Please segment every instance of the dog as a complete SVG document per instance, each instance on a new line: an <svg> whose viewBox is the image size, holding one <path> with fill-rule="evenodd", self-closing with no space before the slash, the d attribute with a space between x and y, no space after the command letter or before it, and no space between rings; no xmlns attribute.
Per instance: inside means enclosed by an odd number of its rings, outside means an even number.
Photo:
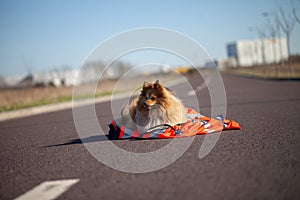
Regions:
<svg viewBox="0 0 300 200"><path fill-rule="evenodd" d="M178 124L183 123L187 121L186 113L186 109L179 98L177 98L175 93L169 89L160 84L158 80L154 83L144 82L141 92L139 96L132 97L129 103L122 109L121 114L121 118L115 122L120 126L124 126L131 129L136 130L141 133L145 132L150 128L159 125L163 124L167 124L172 126Z"/></svg>

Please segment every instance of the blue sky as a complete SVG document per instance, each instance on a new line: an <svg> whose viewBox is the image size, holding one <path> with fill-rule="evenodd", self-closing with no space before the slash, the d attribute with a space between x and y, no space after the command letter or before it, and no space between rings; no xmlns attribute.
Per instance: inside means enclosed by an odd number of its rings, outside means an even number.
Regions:
<svg viewBox="0 0 300 200"><path fill-rule="evenodd" d="M248 31L249 27L262 25L267 20L262 17L262 11L276 11L276 4L282 5L288 10L290 6L290 0L253 0L249 1L237 0L230 0L226 1L220 0L185 0L180 1L176 0L122 1L102 1L56 0L0 0L0 75L10 75L25 74L29 71L36 72L65 67L79 68L81 63L93 48L103 41L111 36L130 29L146 27L158 27L172 29L190 36L203 46L212 58L226 58L225 44L238 39L249 39L257 37L256 33ZM291 47L292 53L300 53L300 25L296 24L291 40ZM162 62L170 62L170 64L176 64L174 60L165 60ZM132 57L131 63L135 64L134 58Z"/></svg>

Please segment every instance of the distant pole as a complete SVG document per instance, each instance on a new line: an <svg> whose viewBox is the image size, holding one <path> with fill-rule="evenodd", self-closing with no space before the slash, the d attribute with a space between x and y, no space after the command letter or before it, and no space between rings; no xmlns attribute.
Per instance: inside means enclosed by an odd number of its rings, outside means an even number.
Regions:
<svg viewBox="0 0 300 200"><path fill-rule="evenodd" d="M277 63L276 48L275 50L276 37L276 28L274 28L273 24L272 24L270 19L269 16L274 13L263 12L262 15L262 16L267 18L267 29L269 33L271 41L273 42L271 44L273 56L273 60L275 73L275 77L279 76L278 75ZM275 14L275 15L277 19L276 12Z"/></svg>

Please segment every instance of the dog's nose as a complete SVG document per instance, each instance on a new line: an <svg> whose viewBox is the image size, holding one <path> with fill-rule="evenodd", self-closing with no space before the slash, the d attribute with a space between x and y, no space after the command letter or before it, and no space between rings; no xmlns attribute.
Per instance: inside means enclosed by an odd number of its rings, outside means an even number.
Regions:
<svg viewBox="0 0 300 200"><path fill-rule="evenodd" d="M144 101L144 106L147 107L149 105L145 102Z"/></svg>

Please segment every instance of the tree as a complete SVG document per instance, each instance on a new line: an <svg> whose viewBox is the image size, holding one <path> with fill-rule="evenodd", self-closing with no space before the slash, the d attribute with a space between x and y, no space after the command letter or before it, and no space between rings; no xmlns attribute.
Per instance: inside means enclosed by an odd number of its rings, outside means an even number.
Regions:
<svg viewBox="0 0 300 200"><path fill-rule="evenodd" d="M292 6L292 12L294 17L296 21L296 22L300 24L300 17L297 16L297 10L293 0L291 0Z"/></svg>
<svg viewBox="0 0 300 200"><path fill-rule="evenodd" d="M288 14L286 14L281 6L280 5L278 9L279 11L278 19L277 21L280 27L285 34L286 35L288 51L288 56L290 56L290 35L294 28L295 22L295 18Z"/></svg>
<svg viewBox="0 0 300 200"><path fill-rule="evenodd" d="M292 73L292 69L290 59L289 59L291 54L290 53L290 35L294 28L296 20L295 20L294 16L293 16L289 13L290 14L286 14L281 6L278 6L279 13L277 22L282 30L286 36L287 41L288 55L289 70L290 76Z"/></svg>
<svg viewBox="0 0 300 200"><path fill-rule="evenodd" d="M280 38L280 27L278 21L278 14L275 12L263 12L262 15L267 18L267 25L266 25L269 35L273 41L274 42L276 42L276 34L278 38L279 50L279 56L278 54L279 59L277 59L277 57L276 50L274 46L272 46L273 52L274 61L275 65L275 76L277 77L278 75L277 60L280 61L282 67L284 67L284 61L282 58L282 46ZM270 17L271 16L273 16L274 17L272 21Z"/></svg>

